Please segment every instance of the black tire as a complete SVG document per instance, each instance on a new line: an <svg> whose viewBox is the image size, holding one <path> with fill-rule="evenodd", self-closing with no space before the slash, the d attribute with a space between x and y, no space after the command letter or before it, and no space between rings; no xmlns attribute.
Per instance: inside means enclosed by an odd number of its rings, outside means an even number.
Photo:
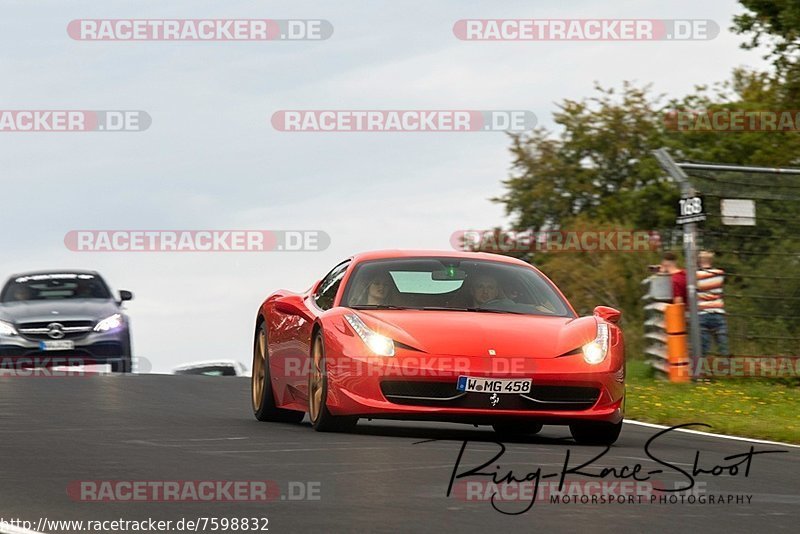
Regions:
<svg viewBox="0 0 800 534"><path fill-rule="evenodd" d="M520 421L521 422L504 422L494 423L492 426L496 434L501 437L514 438L523 437L536 434L542 430L543 426L541 423Z"/></svg>
<svg viewBox="0 0 800 534"><path fill-rule="evenodd" d="M132 372L132 360L130 334L127 332L125 340L123 343L123 353L120 359L111 362L111 369L112 373L121 373L126 374Z"/></svg>
<svg viewBox="0 0 800 534"><path fill-rule="evenodd" d="M336 416L330 413L327 407L328 384L326 367L324 342L321 333L317 332L312 341L310 360L311 366L308 377L309 416L313 429L320 432L346 432L352 430L358 422L358 418L350 416Z"/></svg>
<svg viewBox="0 0 800 534"><path fill-rule="evenodd" d="M131 373L132 363L131 357L129 355L127 358L123 358L119 360L111 362L111 369L112 373L117 373L124 374Z"/></svg>
<svg viewBox="0 0 800 534"><path fill-rule="evenodd" d="M304 412L284 409L276 407L269 369L269 356L266 325L262 322L257 327L254 338L253 361L251 383L251 402L255 418L260 421L299 423L304 417Z"/></svg>
<svg viewBox="0 0 800 534"><path fill-rule="evenodd" d="M570 431L575 441L580 444L589 445L611 445L616 442L620 434L622 426L622 422L616 424L601 422L579 422L570 425Z"/></svg>

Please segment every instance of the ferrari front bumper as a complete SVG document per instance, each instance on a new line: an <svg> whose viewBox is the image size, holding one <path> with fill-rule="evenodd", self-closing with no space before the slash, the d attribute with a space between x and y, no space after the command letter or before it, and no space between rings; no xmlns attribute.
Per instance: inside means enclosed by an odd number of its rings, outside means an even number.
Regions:
<svg viewBox="0 0 800 534"><path fill-rule="evenodd" d="M550 359L523 357L472 357L422 354L400 349L394 357L382 357L347 354L343 355L328 355L328 407L333 414L381 418L423 419L470 422L484 424L503 419L527 419L549 424L566 424L578 420L600 421L618 423L623 419L624 399L624 366L621 354L610 354L606 361L595 366L586 363L579 354ZM459 376L512 379L532 379L532 391L524 394L463 393L456 388Z"/></svg>

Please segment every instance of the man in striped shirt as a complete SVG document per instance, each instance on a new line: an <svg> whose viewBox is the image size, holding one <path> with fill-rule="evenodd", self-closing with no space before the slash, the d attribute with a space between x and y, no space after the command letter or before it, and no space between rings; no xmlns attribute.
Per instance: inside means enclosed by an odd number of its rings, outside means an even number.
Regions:
<svg viewBox="0 0 800 534"><path fill-rule="evenodd" d="M729 356L726 319L723 296L724 274L723 269L713 268L714 252L704 250L700 252L698 257L699 269L697 273L697 294L699 318L702 340L702 352L705 357L710 351L712 339L716 342L718 353L722 356Z"/></svg>

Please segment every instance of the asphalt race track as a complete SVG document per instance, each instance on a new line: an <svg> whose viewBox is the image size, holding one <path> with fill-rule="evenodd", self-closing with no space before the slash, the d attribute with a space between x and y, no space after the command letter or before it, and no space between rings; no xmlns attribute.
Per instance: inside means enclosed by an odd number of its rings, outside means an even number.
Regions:
<svg viewBox="0 0 800 534"><path fill-rule="evenodd" d="M753 456L749 476L698 476L707 495L751 495L750 504L625 504L537 503L525 513L514 516L500 514L486 499L445 495L463 440L470 440L461 462L462 471L488 461L498 450L491 428L446 424L362 420L353 434L323 434L312 431L308 424L258 423L249 413L249 379L145 375L45 378L0 376L0 517L39 521L43 516L49 520L172 520L205 518L269 518L269 532L507 532L511 531L628 532L742 532L796 530L800 497L800 449L755 443L756 450L783 449L789 452ZM71 482L84 481L274 481L282 494L267 502L83 502L66 492ZM546 427L540 435L508 444L501 461L504 472L512 468L519 478L541 466L543 473L561 471L568 449L572 467L597 455L603 448L575 446L565 427ZM659 438L653 448L660 458L690 471L697 450L703 467L725 464L724 457L749 452L749 442L672 432ZM658 467L644 452L644 444L659 430L626 424L618 444L590 469L642 464L646 470ZM665 469L665 474L652 476L667 483L687 480L674 470ZM519 511L529 504L526 500L499 503L505 511ZM310 491L314 499L301 498Z"/></svg>

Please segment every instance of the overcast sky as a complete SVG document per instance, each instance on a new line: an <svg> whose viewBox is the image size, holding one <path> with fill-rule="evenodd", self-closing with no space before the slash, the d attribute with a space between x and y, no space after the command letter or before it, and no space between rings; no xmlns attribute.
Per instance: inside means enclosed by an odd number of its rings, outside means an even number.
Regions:
<svg viewBox="0 0 800 534"><path fill-rule="evenodd" d="M100 270L115 287L133 290L137 298L127 306L133 321L135 355L148 359L159 373L188 361L232 358L250 365L253 321L259 303L278 287L301 291L350 254L376 248L448 248L452 232L466 228L488 228L505 222L503 208L488 199L500 193L511 162L504 133L288 133L272 130L268 118L279 109L522 109L534 111L542 125L550 125L556 101L590 96L594 80L611 87L627 80L653 84L655 92L678 97L700 84L725 80L735 66L761 66L760 53L739 50L741 38L728 32L733 14L743 11L734 0L596 1L324 1L48 1L0 1L0 60L2 109L131 109L148 111L153 121L149 130L137 133L0 133L0 274L43 268L87 268ZM76 253L66 249L63 235L75 229L233 229L319 229L331 235L332 245L322 253ZM716 20L723 30L715 40L686 42L465 42L453 37L453 22L463 18L683 18ZM68 38L67 23L78 18L228 18L327 19L335 26L332 39L314 42L81 42Z"/></svg>

